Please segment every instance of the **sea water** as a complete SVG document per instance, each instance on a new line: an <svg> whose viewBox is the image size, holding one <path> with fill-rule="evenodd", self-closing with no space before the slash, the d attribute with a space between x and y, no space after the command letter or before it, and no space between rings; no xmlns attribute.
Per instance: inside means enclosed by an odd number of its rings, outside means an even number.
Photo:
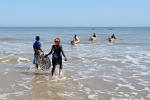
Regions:
<svg viewBox="0 0 150 100"><path fill-rule="evenodd" d="M0 82L0 99L3 100L57 100L150 100L150 27L117 27L113 28L103 27L0 27L0 77L1 75ZM58 76L59 67L58 65L54 77L51 76L51 69L46 71L42 71L38 69L34 69L33 60L33 45L36 36L40 36L42 44L42 48L45 54L49 53L53 44L54 44L54 39L58 37L61 39L61 43L68 61L63 61L63 72ZM81 42L73 47L70 42L72 41L75 34L80 38ZM112 43L108 42L107 38L108 38L114 33L117 39ZM97 37L97 41L91 41L89 40L93 33L96 33ZM51 58L51 54L49 57Z"/></svg>

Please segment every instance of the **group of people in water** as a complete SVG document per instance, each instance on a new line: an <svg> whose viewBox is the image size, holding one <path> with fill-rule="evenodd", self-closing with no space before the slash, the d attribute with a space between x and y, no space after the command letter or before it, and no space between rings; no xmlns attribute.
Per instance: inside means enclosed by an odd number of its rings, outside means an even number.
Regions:
<svg viewBox="0 0 150 100"><path fill-rule="evenodd" d="M52 54L52 65L53 67L51 72L53 77L57 63L59 66L59 75L60 75L62 68L62 54L64 57L66 62L67 60L67 56L66 58L65 54L63 50L63 47L62 47L60 38L58 38L54 39L54 44L51 48L51 50L48 54L44 55L44 53L41 47L42 47L42 43L40 41L40 37L38 36L36 36L35 40L36 38L36 40L33 45L34 53L34 57L33 64L35 64L35 68L37 69L39 68L40 60L41 55L45 57L47 57ZM75 35L73 41L70 42L73 44L79 43L80 40L78 36L77 38L77 35ZM92 40L96 40L96 34L94 33L92 37L89 38ZM110 42L111 40L112 39L116 39L115 35L114 34L109 38L108 39Z"/></svg>
<svg viewBox="0 0 150 100"><path fill-rule="evenodd" d="M78 35L75 35L73 41L71 41L71 42L72 45L76 44L80 42L80 38L78 37L76 36ZM109 38L108 39L109 42L113 42L116 38L114 34L111 34L113 35ZM93 41L96 40L96 35L97 34L93 33L93 36L89 37L91 38L89 39Z"/></svg>

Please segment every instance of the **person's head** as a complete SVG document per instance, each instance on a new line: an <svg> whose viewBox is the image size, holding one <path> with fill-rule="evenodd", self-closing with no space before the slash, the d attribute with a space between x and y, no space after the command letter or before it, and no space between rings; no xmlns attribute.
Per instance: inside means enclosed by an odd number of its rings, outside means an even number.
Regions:
<svg viewBox="0 0 150 100"><path fill-rule="evenodd" d="M55 44L56 45L60 45L60 38L57 38L54 40Z"/></svg>
<svg viewBox="0 0 150 100"><path fill-rule="evenodd" d="M36 40L39 41L40 39L40 37L38 36L36 36Z"/></svg>
<svg viewBox="0 0 150 100"><path fill-rule="evenodd" d="M77 35L73 36L76 37L76 36Z"/></svg>

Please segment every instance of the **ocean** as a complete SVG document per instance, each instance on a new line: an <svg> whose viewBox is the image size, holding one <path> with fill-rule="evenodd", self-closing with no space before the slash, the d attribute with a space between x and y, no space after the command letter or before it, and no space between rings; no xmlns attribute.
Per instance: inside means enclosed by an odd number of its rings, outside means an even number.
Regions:
<svg viewBox="0 0 150 100"><path fill-rule="evenodd" d="M1 27L0 30L0 81L0 100L149 100L150 98L150 27L84 27ZM52 46L54 43L54 39L58 37L61 39L61 43L68 61L63 61L63 70L61 74L62 75L58 75L59 67L58 65L54 77L51 76L51 69L46 71L38 70L34 70L33 59L33 45L36 36L40 36L42 44L42 48L45 54L46 54L50 51ZM75 34L81 39L80 43L76 45L72 46L70 42L73 38ZM112 43L108 42L107 38L108 38L113 34L118 38ZM97 41L90 41L89 39L95 32L97 36ZM49 56L50 60L53 57Z"/></svg>

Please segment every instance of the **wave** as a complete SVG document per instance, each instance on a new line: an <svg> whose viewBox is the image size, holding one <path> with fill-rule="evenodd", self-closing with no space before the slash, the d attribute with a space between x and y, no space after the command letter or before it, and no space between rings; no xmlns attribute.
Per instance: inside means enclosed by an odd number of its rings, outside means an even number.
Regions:
<svg viewBox="0 0 150 100"><path fill-rule="evenodd" d="M19 58L0 58L0 63L8 63L13 64L11 63L15 64L23 62L30 62L32 60L27 58L17 57Z"/></svg>
<svg viewBox="0 0 150 100"><path fill-rule="evenodd" d="M129 43L117 43L115 44L121 45L134 46L145 46L146 44L146 46L150 44L148 43L131 43L127 42Z"/></svg>
<svg viewBox="0 0 150 100"><path fill-rule="evenodd" d="M28 41L28 42L33 40L30 38L19 37L15 38L17 37L3 37L5 38L0 38L0 41L3 42L17 42L20 43L22 41L24 44L24 41ZM18 42L18 41L19 41L20 42Z"/></svg>
<svg viewBox="0 0 150 100"><path fill-rule="evenodd" d="M15 38L0 38L0 40L4 41L2 40L7 41L17 40L21 40L23 39Z"/></svg>

